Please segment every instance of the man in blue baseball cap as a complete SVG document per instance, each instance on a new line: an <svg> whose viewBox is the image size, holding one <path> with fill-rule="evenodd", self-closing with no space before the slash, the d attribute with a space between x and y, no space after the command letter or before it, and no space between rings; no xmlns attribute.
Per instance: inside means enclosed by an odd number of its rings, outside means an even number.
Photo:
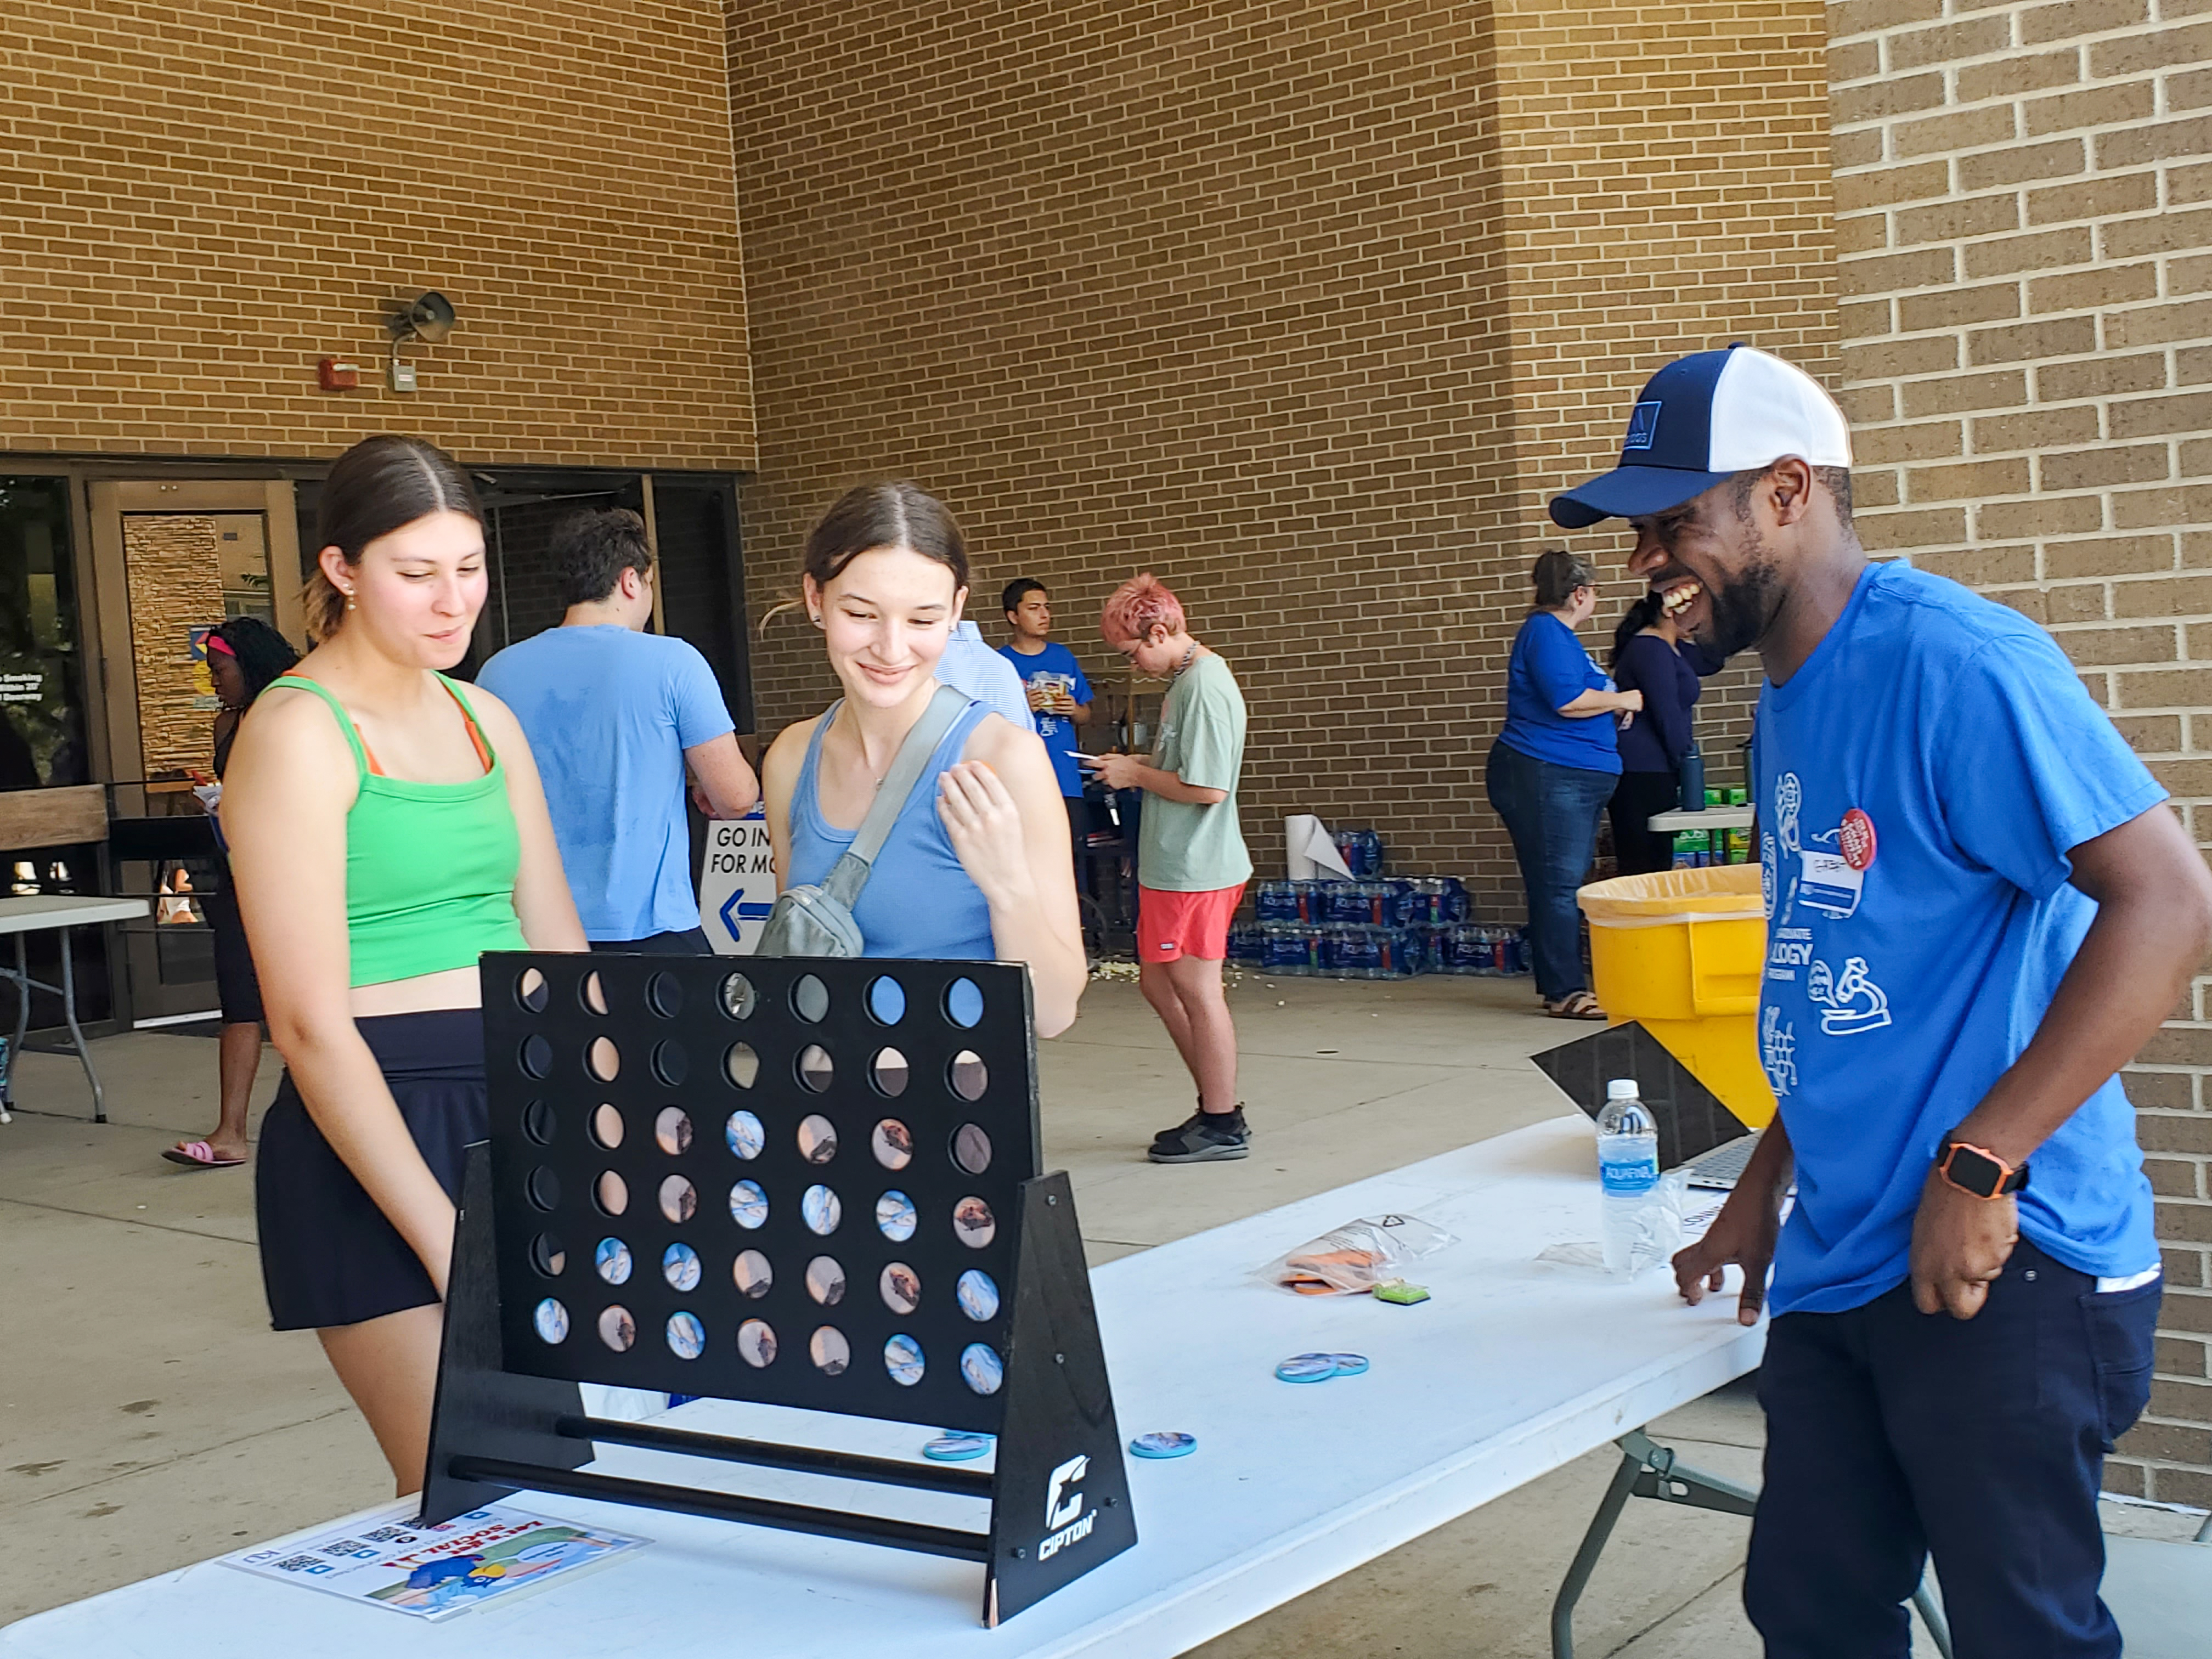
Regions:
<svg viewBox="0 0 2212 1659"><path fill-rule="evenodd" d="M1770 355L1741 346L1680 358L1650 380L1633 406L1618 468L1553 500L1552 517L1569 529L1624 517L1637 537L1629 568L1657 586L1680 626L1711 652L1756 648L1765 665L1753 765L1768 929L1757 1040L1780 1112L1711 1231L1674 1259L1680 1290L1693 1304L1741 1267L1741 1320L1773 1309L1759 1389L1769 1426L1765 1480L1747 1567L1746 1608L1776 1659L1905 1659L1908 1599L1932 1550L1961 1656L2117 1656L2121 1638L2098 1595L2104 1560L2097 1509L2103 1455L2146 1404L2160 1286L2149 1193L2118 1073L2181 998L2212 937L2212 878L2154 781L2042 629L1942 578L1866 556L1851 525L1849 431L1838 409L1811 378Z"/></svg>

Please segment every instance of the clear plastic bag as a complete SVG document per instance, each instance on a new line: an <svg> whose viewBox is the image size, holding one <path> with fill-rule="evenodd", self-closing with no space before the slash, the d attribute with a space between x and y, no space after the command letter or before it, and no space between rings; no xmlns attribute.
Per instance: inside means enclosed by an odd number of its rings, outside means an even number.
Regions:
<svg viewBox="0 0 2212 1659"><path fill-rule="evenodd" d="M1459 1242L1454 1236L1416 1217L1395 1213L1351 1221L1277 1259L1262 1270L1270 1281L1293 1293L1307 1296L1368 1293L1382 1281L1402 1277L1405 1266Z"/></svg>

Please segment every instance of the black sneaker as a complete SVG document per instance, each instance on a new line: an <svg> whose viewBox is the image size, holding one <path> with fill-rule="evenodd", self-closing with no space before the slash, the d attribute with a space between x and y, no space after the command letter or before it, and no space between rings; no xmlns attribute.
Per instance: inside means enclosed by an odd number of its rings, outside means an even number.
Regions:
<svg viewBox="0 0 2212 1659"><path fill-rule="evenodd" d="M1249 1139L1242 1109L1225 1114L1195 1113L1181 1126L1158 1133L1148 1151L1148 1158L1154 1163L1177 1164L1243 1159L1249 1155Z"/></svg>

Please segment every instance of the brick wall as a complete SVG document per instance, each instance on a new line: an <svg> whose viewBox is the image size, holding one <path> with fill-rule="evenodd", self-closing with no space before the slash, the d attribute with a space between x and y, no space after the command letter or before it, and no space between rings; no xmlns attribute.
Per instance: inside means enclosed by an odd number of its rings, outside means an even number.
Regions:
<svg viewBox="0 0 2212 1659"><path fill-rule="evenodd" d="M418 431L477 460L742 467L752 460L743 289L733 207L720 7L706 0L504 0L421 13L348 0L304 7L223 0L186 5L117 0L12 0L0 13L0 451L323 455L380 429ZM403 290L440 289L458 306L461 322L447 344L415 352L422 390L408 398L381 390L382 309ZM331 352L362 362L364 389L344 396L316 390L315 359Z"/></svg>
<svg viewBox="0 0 2212 1659"><path fill-rule="evenodd" d="M1632 8L1233 0L1001 0L947 9L907 0L741 0L731 8L733 105L762 459L747 500L748 575L755 599L789 587L804 526L842 487L864 477L908 475L945 495L972 533L987 633L1004 579L1033 574L1054 586L1066 636L1097 679L1114 678L1094 623L1103 594L1139 567L1158 570L1242 677L1253 714L1243 798L1263 867L1279 859L1274 818L1301 808L1382 829L1399 866L1478 873L1500 911L1519 911L1503 833L1481 802L1481 763L1501 714L1504 661L1534 551L1557 539L1541 517L1546 489L1610 463L1630 393L1656 363L1680 349L1748 337L1828 366L1833 336L1820 9L1801 0ZM830 688L811 629L773 626L754 665L763 732L821 707Z"/></svg>
<svg viewBox="0 0 2212 1659"><path fill-rule="evenodd" d="M1990 5L1948 0L1846 0L1829 9L1845 406L1855 421L1861 534L1871 548L1902 550L2047 624L2129 740L2171 791L2201 846L2212 842L2212 0L2094 0ZM2212 1068L2212 1015L2203 980L2127 1077L2156 1191L2167 1285L2152 1408L2109 1468L2112 1487L2164 1500L2212 1504L2212 1122L2203 1079Z"/></svg>
<svg viewBox="0 0 2212 1659"><path fill-rule="evenodd" d="M1601 657L1620 613L1644 588L1620 574L1632 540L1616 522L1569 538L1547 522L1542 504L1553 493L1613 464L1634 390L1668 359L1741 339L1784 356L1832 387L1838 368L1823 7L1797 3L1575 8L1521 3L1496 8L1512 380L1511 439L1517 485L1500 530L1514 550L1495 569L1489 679L1502 680L1505 649L1526 598L1527 567L1540 547L1563 544L1595 555L1613 580L1585 637ZM1747 736L1760 676L1749 656L1706 684L1697 720L1710 785L1745 783L1737 744ZM1486 848L1501 885L1517 893L1507 847L1493 837Z"/></svg>

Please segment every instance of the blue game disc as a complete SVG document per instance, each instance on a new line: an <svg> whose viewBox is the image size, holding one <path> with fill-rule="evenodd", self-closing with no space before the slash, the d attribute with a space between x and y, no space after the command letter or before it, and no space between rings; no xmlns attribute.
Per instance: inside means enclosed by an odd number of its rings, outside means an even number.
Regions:
<svg viewBox="0 0 2212 1659"><path fill-rule="evenodd" d="M1315 1383L1332 1379L1339 1374L1334 1356L1320 1353L1305 1353L1279 1362L1274 1373L1278 1379L1292 1383Z"/></svg>
<svg viewBox="0 0 2212 1659"><path fill-rule="evenodd" d="M1156 1460L1178 1458L1190 1455L1196 1447L1195 1436L1178 1431L1160 1431L1139 1435L1129 1443L1129 1452L1140 1458Z"/></svg>
<svg viewBox="0 0 2212 1659"><path fill-rule="evenodd" d="M994 1442L990 1435L956 1433L941 1436L927 1442L922 1449L924 1456L933 1461L948 1462L971 1461L983 1456L991 1450Z"/></svg>
<svg viewBox="0 0 2212 1659"><path fill-rule="evenodd" d="M1370 1370L1370 1360L1364 1356L1353 1353L1331 1353L1321 1357L1334 1362L1337 1376L1356 1376Z"/></svg>

